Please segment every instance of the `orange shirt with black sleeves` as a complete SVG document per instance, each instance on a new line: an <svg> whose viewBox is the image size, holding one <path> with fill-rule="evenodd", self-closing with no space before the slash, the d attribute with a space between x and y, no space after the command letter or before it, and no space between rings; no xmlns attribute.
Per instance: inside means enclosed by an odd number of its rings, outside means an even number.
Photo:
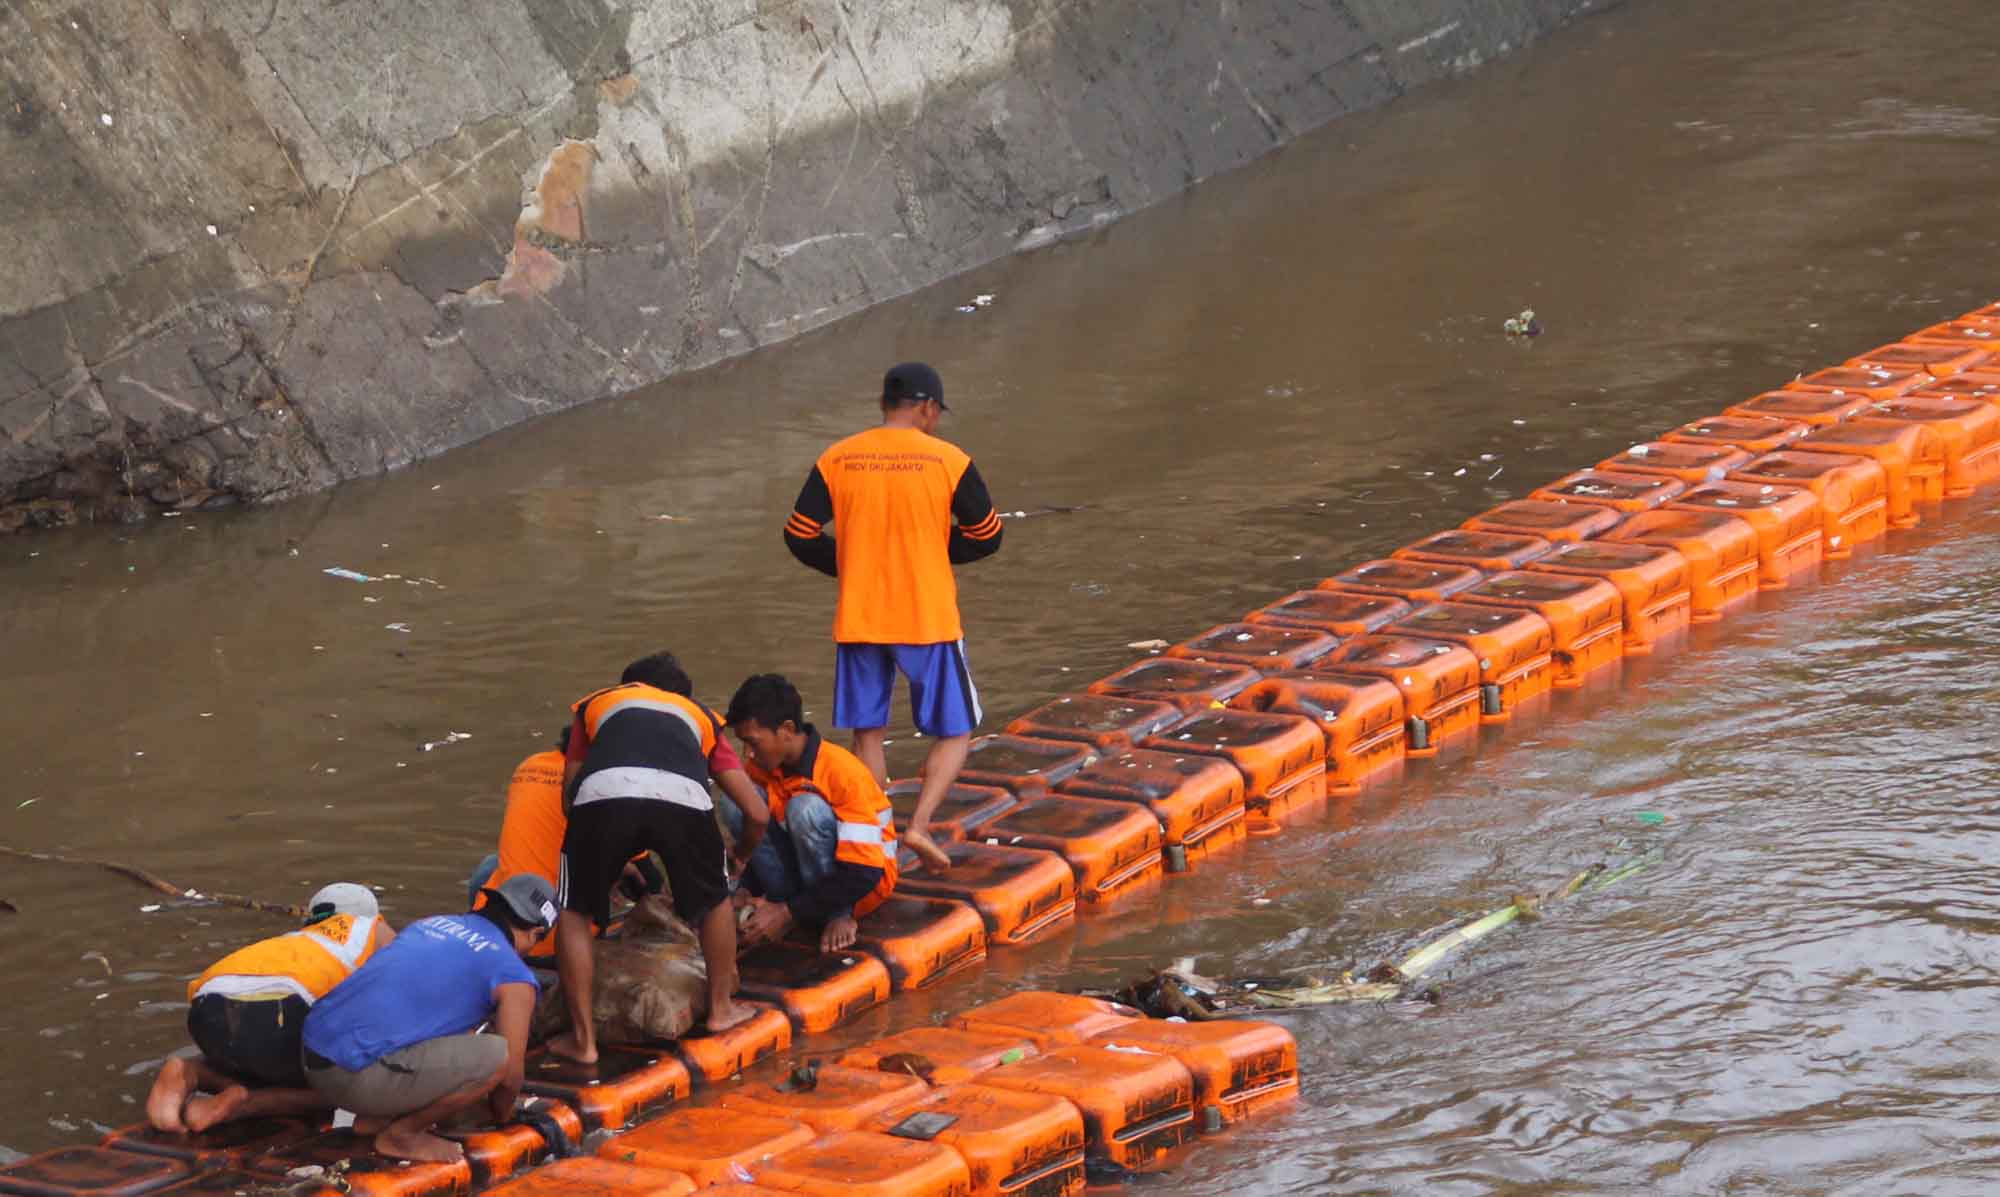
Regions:
<svg viewBox="0 0 2000 1197"><path fill-rule="evenodd" d="M929 644L957 641L963 637L953 565L980 559L998 550L1003 526L971 457L954 445L916 429L884 426L850 436L826 450L811 470L785 527L786 544L800 561L839 579L839 596L833 638L840 643Z"/></svg>
<svg viewBox="0 0 2000 1197"><path fill-rule="evenodd" d="M804 730L808 740L798 762L770 773L752 761L746 762L751 779L764 790L773 821L782 822L788 801L806 790L820 794L832 809L838 826L834 869L816 891L799 895L788 904L797 920L818 926L845 912L858 918L877 908L893 891L899 877L891 803L870 769L850 751L825 741L809 723Z"/></svg>

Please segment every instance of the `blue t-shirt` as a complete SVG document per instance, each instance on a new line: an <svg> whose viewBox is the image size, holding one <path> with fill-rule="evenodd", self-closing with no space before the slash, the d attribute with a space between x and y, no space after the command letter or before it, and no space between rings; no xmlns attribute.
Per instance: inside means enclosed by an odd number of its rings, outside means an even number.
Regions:
<svg viewBox="0 0 2000 1197"><path fill-rule="evenodd" d="M358 1072L387 1055L420 1042L474 1030L493 1015L496 988L511 983L539 984L512 944L492 922L478 915L438 915L413 923L351 975L313 1005L303 1025L304 1047L345 1069Z"/></svg>

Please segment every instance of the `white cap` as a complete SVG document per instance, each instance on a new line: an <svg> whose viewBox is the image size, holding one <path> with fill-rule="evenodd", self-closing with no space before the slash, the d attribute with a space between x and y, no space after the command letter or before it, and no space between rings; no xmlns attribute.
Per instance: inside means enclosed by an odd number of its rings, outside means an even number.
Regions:
<svg viewBox="0 0 2000 1197"><path fill-rule="evenodd" d="M340 915L360 917L373 917L379 915L379 907L375 894L365 886L353 883L334 883L323 887L312 896L308 904L309 918L316 919Z"/></svg>

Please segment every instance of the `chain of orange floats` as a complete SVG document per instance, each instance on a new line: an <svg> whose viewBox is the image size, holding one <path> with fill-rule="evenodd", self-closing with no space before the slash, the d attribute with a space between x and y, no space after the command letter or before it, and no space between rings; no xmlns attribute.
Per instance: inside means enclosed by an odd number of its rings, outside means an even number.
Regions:
<svg viewBox="0 0 2000 1197"><path fill-rule="evenodd" d="M0 1168L0 1194L24 1197L225 1197L284 1186L306 1197L345 1191L372 1197L669 1197L703 1188L717 1197L866 1194L912 1197L1067 1197L1087 1187L1086 1161L1145 1170L1185 1144L1298 1095L1296 1044L1281 1026L1255 1021L1161 1022L1107 1001L1025 991L786 1073L771 1059L906 990L929 989L1003 951L1059 934L1082 912L1122 905L1183 871L1370 785L1392 784L1402 766L1591 680L1794 582L2000 477L2000 303L1751 398L1296 594L1047 703L979 742L940 816L954 868L945 875L908 874L896 897L866 920L855 952L823 957L810 945L768 944L743 959L744 991L764 1008L749 1023L718 1036L612 1049L587 1073L545 1054L531 1058L529 1122L462 1132L464 1163L401 1165L372 1156L352 1132L287 1120L248 1121L189 1138L130 1127L95 1146L58 1149Z"/></svg>

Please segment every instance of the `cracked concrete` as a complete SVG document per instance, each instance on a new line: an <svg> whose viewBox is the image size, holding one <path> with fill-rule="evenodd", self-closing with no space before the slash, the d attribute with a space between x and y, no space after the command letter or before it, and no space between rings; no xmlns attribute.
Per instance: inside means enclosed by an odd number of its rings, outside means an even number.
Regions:
<svg viewBox="0 0 2000 1197"><path fill-rule="evenodd" d="M11 167L0 178L0 364L0 531L291 496L442 453L516 421L635 387L814 328L882 300L1151 204L1336 118L1504 53L1609 0L656 0L172 0L86 5L74 0L0 1L0 143Z"/></svg>

